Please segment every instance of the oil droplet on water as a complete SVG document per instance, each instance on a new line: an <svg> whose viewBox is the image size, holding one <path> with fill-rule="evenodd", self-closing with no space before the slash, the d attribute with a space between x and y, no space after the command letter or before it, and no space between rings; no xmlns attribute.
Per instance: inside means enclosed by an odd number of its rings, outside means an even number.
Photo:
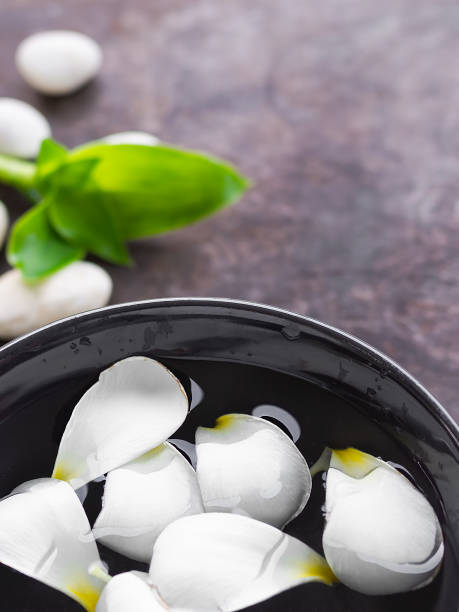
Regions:
<svg viewBox="0 0 459 612"><path fill-rule="evenodd" d="M264 404L255 407L252 411L252 415L258 417L268 416L275 419L284 425L289 432L294 442L297 442L301 434L301 428L298 422L292 414L283 408L274 405Z"/></svg>
<svg viewBox="0 0 459 612"><path fill-rule="evenodd" d="M193 467L195 468L197 463L197 456L196 451L195 444L185 440L172 438L167 441L172 444L184 453L189 459Z"/></svg>
<svg viewBox="0 0 459 612"><path fill-rule="evenodd" d="M192 410L201 403L204 397L204 392L202 388L190 377L191 391L191 398L190 405L189 409Z"/></svg>
<svg viewBox="0 0 459 612"><path fill-rule="evenodd" d="M82 504L83 504L87 496L88 492L88 484L87 486L86 484L81 487L75 490L75 492L79 499Z"/></svg>
<svg viewBox="0 0 459 612"><path fill-rule="evenodd" d="M299 338L300 334L301 333L298 325L292 323L285 326L281 329L281 332L284 337L288 340L295 340Z"/></svg>

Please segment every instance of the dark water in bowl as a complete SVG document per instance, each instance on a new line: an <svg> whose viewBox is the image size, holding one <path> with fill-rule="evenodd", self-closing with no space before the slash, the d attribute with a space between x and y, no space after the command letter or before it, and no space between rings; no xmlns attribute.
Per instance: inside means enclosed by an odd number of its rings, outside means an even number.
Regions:
<svg viewBox="0 0 459 612"><path fill-rule="evenodd" d="M396 439L353 406L326 390L297 378L258 367L214 362L179 360L163 360L180 378L190 396L192 378L204 391L202 402L192 410L186 422L173 438L193 442L195 429L200 425L212 426L219 415L230 412L245 412L251 414L258 406L278 406L294 417L300 428L297 445L311 466L326 445L341 447L352 445L370 453L404 466L432 504L441 521L443 520L441 501L432 482L419 464ZM0 495L5 495L18 484L32 478L47 476L51 473L60 438L76 401L94 380L92 375L61 379L38 396L31 397L0 426ZM458 568L450 541L446 533L446 552L442 570L433 583L424 589L406 594L380 597L370 597L356 593L342 586L332 588L319 584L302 585L251 608L255 610L291 612L301 610L313 612L394 612L403 611L430 612L434 609L455 612L459 601ZM5 567L0 566L0 610L6 612L77 612L83 610L79 605L60 593ZM322 480L319 474L314 480L311 498L304 512L286 527L286 531L321 552L321 536L323 528L322 506L324 502L324 490ZM147 567L124 558L101 546L101 556L108 563L111 573ZM99 512L103 483L90 484L85 507L92 523Z"/></svg>

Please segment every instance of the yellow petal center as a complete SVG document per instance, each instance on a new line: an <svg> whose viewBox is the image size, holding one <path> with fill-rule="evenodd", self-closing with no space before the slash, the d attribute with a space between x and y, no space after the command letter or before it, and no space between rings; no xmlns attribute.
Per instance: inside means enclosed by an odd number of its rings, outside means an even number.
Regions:
<svg viewBox="0 0 459 612"><path fill-rule="evenodd" d="M374 469L384 464L382 461L371 455L352 447L341 450L333 450L330 466L337 469L354 478L360 479L366 476Z"/></svg>
<svg viewBox="0 0 459 612"><path fill-rule="evenodd" d="M368 460L369 455L352 447L348 447L348 448L340 450L333 450L333 455L343 464L349 466L356 465L364 465Z"/></svg>
<svg viewBox="0 0 459 612"><path fill-rule="evenodd" d="M299 569L299 578L306 580L316 580L324 583L328 585L332 585L338 581L332 570L325 560L319 559L315 561L301 563Z"/></svg>
<svg viewBox="0 0 459 612"><path fill-rule="evenodd" d="M221 416L216 420L216 424L215 429L222 430L229 428L234 422L237 417L234 416L236 415L230 414L226 414Z"/></svg>
<svg viewBox="0 0 459 612"><path fill-rule="evenodd" d="M162 453L166 448L166 445L163 443L153 448L142 455L138 458L137 457L136 462L146 462L158 455Z"/></svg>
<svg viewBox="0 0 459 612"><path fill-rule="evenodd" d="M63 464L57 464L53 472L52 477L63 481L69 482L73 476L74 476L72 472L68 467Z"/></svg>
<svg viewBox="0 0 459 612"><path fill-rule="evenodd" d="M94 612L100 595L100 590L96 589L93 585L84 579L74 581L66 588L82 606L89 612Z"/></svg>

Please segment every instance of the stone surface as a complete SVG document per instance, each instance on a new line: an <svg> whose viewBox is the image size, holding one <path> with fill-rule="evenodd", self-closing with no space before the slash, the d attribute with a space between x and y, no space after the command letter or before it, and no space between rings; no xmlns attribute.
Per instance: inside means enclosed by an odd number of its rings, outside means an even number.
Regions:
<svg viewBox="0 0 459 612"><path fill-rule="evenodd" d="M255 181L255 187L239 204L191 228L131 245L137 265L133 270L108 267L115 280L114 302L168 296L224 296L275 304L325 321L359 336L390 355L422 381L459 420L459 84L456 61L459 56L459 6L446 0L389 0L385 2L289 0L234 0L225 3L212 0L97 0L3 0L0 6L1 94L30 101L49 118L56 138L70 146L117 131L142 130L158 135L161 140L209 151L230 159ZM33 31L55 28L72 28L88 34L102 45L106 61L98 79L71 97L50 100L39 96L26 86L13 66L16 44ZM20 198L3 189L0 194L17 216L25 207Z"/></svg>

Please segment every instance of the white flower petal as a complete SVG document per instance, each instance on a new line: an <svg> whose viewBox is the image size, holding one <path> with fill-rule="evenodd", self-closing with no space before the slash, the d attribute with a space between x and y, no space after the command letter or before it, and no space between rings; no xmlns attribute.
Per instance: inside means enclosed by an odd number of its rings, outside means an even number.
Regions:
<svg viewBox="0 0 459 612"><path fill-rule="evenodd" d="M310 466L310 473L312 478L317 474L321 472L326 472L330 466L331 455L332 451L329 447L325 447L321 454L314 464Z"/></svg>
<svg viewBox="0 0 459 612"><path fill-rule="evenodd" d="M306 461L290 438L278 427L264 419L243 414L230 414L219 417L215 428L199 427L196 433L197 463L197 473L205 508L209 512L230 512L243 514L281 528L296 516L304 509L311 491L311 478Z"/></svg>
<svg viewBox="0 0 459 612"><path fill-rule="evenodd" d="M159 144L160 140L152 134L140 131L127 131L118 133L110 134L99 140L107 144L129 144L149 146L154 146Z"/></svg>
<svg viewBox="0 0 459 612"><path fill-rule="evenodd" d="M117 575L111 579L103 591L96 608L96 612L164 612L168 609L161 600L156 591L134 572L128 572Z"/></svg>
<svg viewBox="0 0 459 612"><path fill-rule="evenodd" d="M78 488L87 482L139 456L162 443L181 426L186 417L188 409L188 399L179 381L165 366L149 358L137 356L128 358L118 362L100 374L99 380L86 392L75 407L62 438L54 470L53 477L68 481L74 488Z"/></svg>
<svg viewBox="0 0 459 612"><path fill-rule="evenodd" d="M135 575L136 576L151 586L149 573L137 570L132 570L128 573Z"/></svg>
<svg viewBox="0 0 459 612"><path fill-rule="evenodd" d="M340 451L333 451L327 476L326 495L326 525L323 536L323 544L326 557L336 576L346 585L360 592L373 595L402 592L416 588L430 581L437 573L443 554L443 540L440 526L434 511L429 503L407 478L383 461L353 448Z"/></svg>
<svg viewBox="0 0 459 612"><path fill-rule="evenodd" d="M80 603L90 612L94 610L104 582L87 572L97 570L100 575L105 575L86 515L73 489L66 483L48 477L27 482L16 488L11 495L0 501L0 562L63 592Z"/></svg>
<svg viewBox="0 0 459 612"><path fill-rule="evenodd" d="M154 542L163 529L171 522L183 516L204 512L199 488L195 471L181 453L168 443L164 443L141 457L108 473L104 493L103 508L97 519L93 529L95 537L106 546L132 559L149 563L151 559Z"/></svg>
<svg viewBox="0 0 459 612"><path fill-rule="evenodd" d="M167 526L155 543L150 572L151 582L168 605L204 611L212 610L233 611L253 605L296 585L315 580L330 584L335 580L326 560L303 543L271 526L247 517L224 513L208 513L182 518Z"/></svg>
<svg viewBox="0 0 459 612"><path fill-rule="evenodd" d="M360 478L364 477L374 469L382 466L395 471L396 470L380 459L369 454L352 447L340 450L332 449L330 459L330 467L337 469L354 478Z"/></svg>

